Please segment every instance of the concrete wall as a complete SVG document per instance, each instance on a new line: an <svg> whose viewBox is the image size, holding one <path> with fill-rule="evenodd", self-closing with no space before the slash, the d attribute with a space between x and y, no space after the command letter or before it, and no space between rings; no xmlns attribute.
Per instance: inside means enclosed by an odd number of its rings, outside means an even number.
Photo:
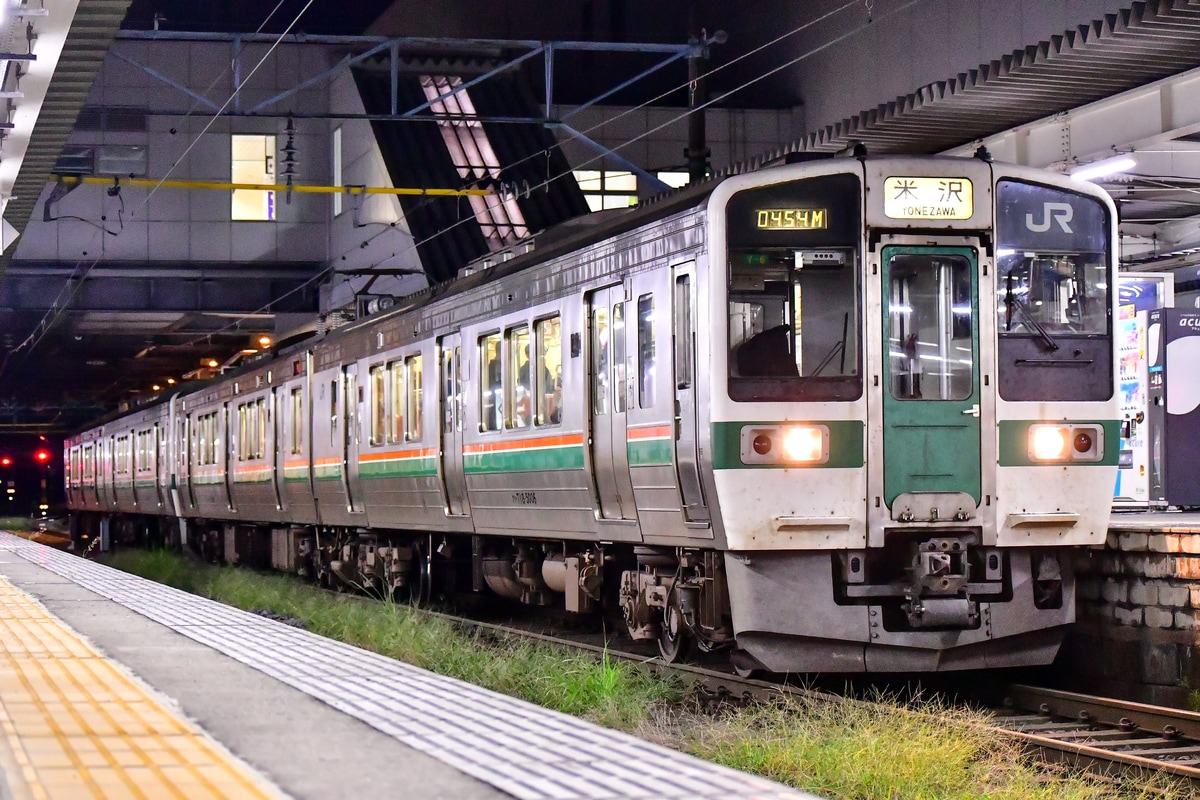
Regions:
<svg viewBox="0 0 1200 800"><path fill-rule="evenodd" d="M15 259L73 260L89 259L160 262L235 262L326 261L329 256L329 199L320 195L294 195L290 205L279 190L275 222L232 222L230 193L226 190L124 187L114 198L101 186L80 186L51 207L53 222L42 221L47 188L15 250ZM231 180L230 134L275 134L278 148L285 146L285 119L274 117L213 119L213 109L123 59L135 61L221 106L231 96L234 85L230 43L117 41L96 78L87 105L148 111L146 131L74 130L67 145L127 144L148 147L148 178L227 182ZM248 79L230 108L248 109L330 66L330 53L323 48L283 44ZM298 120L295 141L300 163L300 183L323 184L329 182L328 125L324 120ZM328 108L328 84L319 84L269 107L264 112ZM252 46L241 50L240 75L245 78L266 53L266 46Z"/></svg>
<svg viewBox="0 0 1200 800"><path fill-rule="evenodd" d="M814 52L785 73L795 79L805 108L806 129L813 132L931 83L947 79L1074 28L1130 5L1116 0L925 0L914 4L906 0L874 0L871 23L864 4L858 4L794 36L794 58L813 51L841 36L847 37L820 52ZM781 32L791 30L842 5L834 0L822 0L818 3L782 4L776 28Z"/></svg>
<svg viewBox="0 0 1200 800"><path fill-rule="evenodd" d="M1118 522L1110 533L1106 550L1081 554L1078 559L1078 623L1071 632L1056 665L1075 690L1102 693L1155 704L1188 707L1191 690L1200 690L1200 651L1197 647L1197 632L1200 628L1200 533L1120 531Z"/></svg>
<svg viewBox="0 0 1200 800"><path fill-rule="evenodd" d="M404 219L398 196L392 195L372 195L358 198L342 196L342 212L333 219L330 226L330 265L334 271L328 285L323 288L321 308L328 309L353 303L355 294L367 285L369 278L338 275L338 271L378 267L386 269L420 270L421 266L411 233ZM329 123L329 142L333 141L333 130L340 126L342 130L343 185L357 185L391 187L392 183L369 121L348 119ZM330 111L336 114L365 114L365 109L350 73L342 73L332 82ZM401 296L423 288L428 283L422 274L403 276L383 276L372 282L368 290L371 294L389 294ZM328 213L332 215L332 198L326 198ZM332 149L326 158L332 164Z"/></svg>

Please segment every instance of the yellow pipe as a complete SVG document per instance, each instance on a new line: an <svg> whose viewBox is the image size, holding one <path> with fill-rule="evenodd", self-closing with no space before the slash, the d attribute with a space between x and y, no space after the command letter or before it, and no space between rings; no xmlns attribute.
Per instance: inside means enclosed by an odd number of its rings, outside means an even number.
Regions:
<svg viewBox="0 0 1200 800"><path fill-rule="evenodd" d="M140 178L56 175L54 180L69 184L91 184L111 186L154 187L195 189L250 190L286 192L289 187L285 184L265 184L178 180L158 180ZM298 193L389 195L444 196L482 196L494 194L488 189L435 189L401 188L354 186L291 185L291 191Z"/></svg>

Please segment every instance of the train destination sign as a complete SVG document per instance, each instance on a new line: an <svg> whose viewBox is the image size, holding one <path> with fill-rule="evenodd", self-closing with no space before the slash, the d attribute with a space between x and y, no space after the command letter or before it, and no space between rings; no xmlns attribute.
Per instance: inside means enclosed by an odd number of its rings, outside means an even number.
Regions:
<svg viewBox="0 0 1200 800"><path fill-rule="evenodd" d="M948 220L965 220L973 216L973 200L972 183L968 178L946 177L913 177L895 176L884 179L884 215L891 219Z"/></svg>
<svg viewBox="0 0 1200 800"><path fill-rule="evenodd" d="M825 229L828 225L828 211L824 208L765 208L756 210L756 227L761 230L804 230Z"/></svg>

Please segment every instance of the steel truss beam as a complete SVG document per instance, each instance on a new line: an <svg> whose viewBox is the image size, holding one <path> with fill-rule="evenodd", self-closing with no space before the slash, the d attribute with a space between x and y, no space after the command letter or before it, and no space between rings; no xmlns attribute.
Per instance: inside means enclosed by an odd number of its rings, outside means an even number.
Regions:
<svg viewBox="0 0 1200 800"><path fill-rule="evenodd" d="M1131 171L1138 179L1178 184L1181 179L1194 185L1176 189L1180 206L1200 199L1200 143L1173 141L1200 132L1200 68L1197 68L946 151L947 155L969 155L982 143L998 161L1063 171L1119 153L1134 153L1138 165ZM1175 265L1174 254L1200 249L1200 215L1152 223L1122 223L1121 260L1129 261L1154 260L1138 265L1136 269L1162 270L1167 262L1154 258L1158 253ZM1137 200L1135 189L1112 188L1113 197ZM1186 264L1196 264L1197 256L1190 257Z"/></svg>
<svg viewBox="0 0 1200 800"><path fill-rule="evenodd" d="M210 269L194 267L179 269L97 266L80 279L71 280L75 270L70 267L46 267L22 264L9 267L0 288L0 307L39 311L60 307L65 281L70 281L72 288L68 310L74 312L95 311L99 312L130 311L194 312L317 311L317 293L315 287L309 292L297 291L320 273L320 267L271 269L256 268L238 269L228 266ZM279 309L279 297L286 297L286 308Z"/></svg>
<svg viewBox="0 0 1200 800"><path fill-rule="evenodd" d="M660 190L669 188L615 153L564 124L565 120L675 62L688 57L707 57L707 47L725 40L721 34L683 44L624 43L458 38L289 35L282 43L365 48L362 52L344 57L335 66L243 111L236 95L231 109L221 112L221 116L292 116L296 118L359 119L394 121L438 121L434 117L418 116L420 112L492 77L508 71L536 57L543 57L546 87L542 117L474 117L479 121L495 123L524 123L564 129L602 155L628 168ZM361 62L387 52L392 103L390 115L338 114L292 114L268 109L302 91L331 79ZM661 59L637 75L583 103L560 119L554 118L554 54L573 51L619 52L661 55ZM432 100L402 111L396 105L402 51L434 49L459 53L480 50L500 63ZM246 44L274 44L275 36L163 31L121 31L117 40L227 42L232 46L234 82L239 82L242 51ZM114 51L115 56L216 112L215 104L168 76ZM158 110L147 112L159 116L180 116L191 112ZM504 59L500 53L519 53Z"/></svg>

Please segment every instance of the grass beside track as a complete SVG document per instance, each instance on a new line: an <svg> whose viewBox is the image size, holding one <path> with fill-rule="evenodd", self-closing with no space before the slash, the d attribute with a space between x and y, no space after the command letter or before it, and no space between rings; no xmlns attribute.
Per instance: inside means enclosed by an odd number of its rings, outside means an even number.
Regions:
<svg viewBox="0 0 1200 800"><path fill-rule="evenodd" d="M687 701L680 683L654 675L642 665L602 660L552 645L475 633L408 607L352 595L333 595L291 578L205 564L168 552L127 551L104 558L113 567L247 610L259 610L297 620L311 631L617 729L830 798L850 800L970 799L1007 800L1083 800L1193 797L1189 789L1167 783L1106 782L1027 763L1016 744L984 730L984 716L931 704L916 711L881 698L878 702L781 698L778 703L702 713Z"/></svg>

